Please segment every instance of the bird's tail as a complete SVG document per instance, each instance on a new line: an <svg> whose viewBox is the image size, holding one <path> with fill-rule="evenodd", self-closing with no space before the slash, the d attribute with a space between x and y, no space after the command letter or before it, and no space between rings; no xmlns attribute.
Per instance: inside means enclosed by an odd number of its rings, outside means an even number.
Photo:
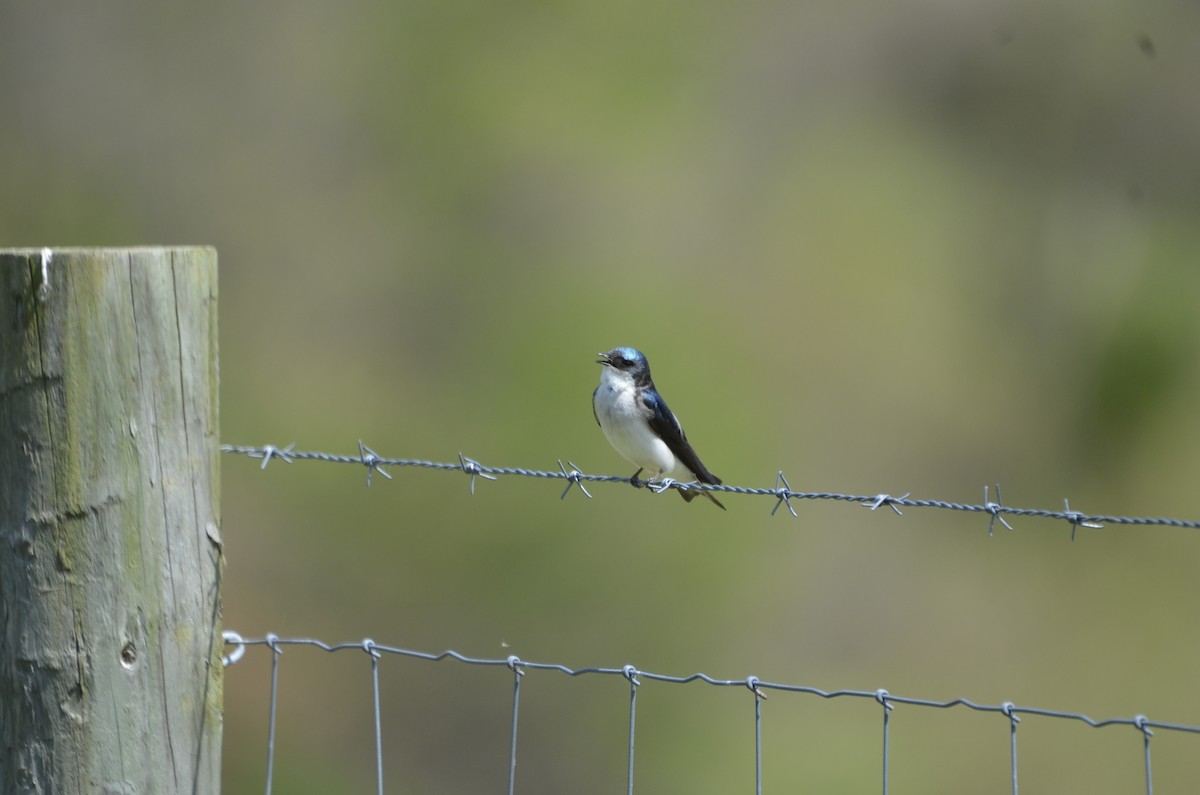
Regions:
<svg viewBox="0 0 1200 795"><path fill-rule="evenodd" d="M712 492L708 491L695 491L679 489L678 492L685 501L689 503L698 496L705 496L723 510L727 510L723 504L716 498Z"/></svg>

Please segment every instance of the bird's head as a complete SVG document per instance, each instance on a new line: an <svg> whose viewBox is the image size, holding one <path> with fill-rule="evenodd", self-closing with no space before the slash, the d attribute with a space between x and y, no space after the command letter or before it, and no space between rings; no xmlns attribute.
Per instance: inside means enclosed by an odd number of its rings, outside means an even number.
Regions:
<svg viewBox="0 0 1200 795"><path fill-rule="evenodd" d="M648 362L643 353L636 349L629 347L617 347L605 353L599 353L597 363L613 371L613 375L619 375L636 382L648 382L650 378L650 372Z"/></svg>

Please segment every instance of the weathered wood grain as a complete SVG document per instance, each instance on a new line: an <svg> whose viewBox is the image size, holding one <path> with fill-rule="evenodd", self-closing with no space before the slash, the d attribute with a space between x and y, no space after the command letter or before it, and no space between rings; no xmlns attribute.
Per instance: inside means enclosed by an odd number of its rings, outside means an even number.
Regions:
<svg viewBox="0 0 1200 795"><path fill-rule="evenodd" d="M0 792L109 793L219 792L222 707L221 577L224 564L220 537L216 251L208 248L55 250L44 277L39 250L0 250Z"/></svg>

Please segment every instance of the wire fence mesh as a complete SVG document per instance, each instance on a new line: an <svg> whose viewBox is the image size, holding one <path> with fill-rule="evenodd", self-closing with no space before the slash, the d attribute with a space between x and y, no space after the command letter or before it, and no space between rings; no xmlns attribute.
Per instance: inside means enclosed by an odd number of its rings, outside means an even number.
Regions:
<svg viewBox="0 0 1200 795"><path fill-rule="evenodd" d="M762 709L769 692L814 696L824 699L871 700L880 706L882 724L881 767L882 792L889 792L891 714L898 706L944 710L957 707L995 715L1009 723L1007 750L1010 758L1011 792L1018 793L1018 728L1023 716L1081 722L1092 728L1125 727L1136 730L1139 744L1130 750L1131 762L1140 754L1147 795L1154 793L1151 742L1156 729L1200 736L1200 726L1153 720L1144 715L1095 719L1084 713L1010 703L986 704L962 697L934 700L893 694L885 689L867 690L842 689L829 691L810 686L762 680L752 675L733 679L717 678L701 672L685 675L672 675L641 670L634 666L573 668L558 663L527 661L513 655L503 658L476 658L451 650L432 653L379 644L370 639L332 644L314 638L284 637L269 633L260 638L245 638L230 630L223 634L229 650L223 661L228 668L243 659L250 647L264 647L272 652L271 662L266 771L266 792L271 794L273 785L280 659L285 646L302 647L331 653L358 651L369 655L373 698L376 781L377 793L384 793L384 764L379 668L382 655L392 655L437 663L451 661L473 666L508 668L513 674L511 730L507 771L507 793L515 793L518 756L518 736L522 679L530 672L558 672L569 677L598 676L621 678L629 683L627 781L626 792L634 792L637 704L639 687L648 682L679 686L695 682L721 688L744 688L753 700L756 793L763 792L763 754Z"/></svg>

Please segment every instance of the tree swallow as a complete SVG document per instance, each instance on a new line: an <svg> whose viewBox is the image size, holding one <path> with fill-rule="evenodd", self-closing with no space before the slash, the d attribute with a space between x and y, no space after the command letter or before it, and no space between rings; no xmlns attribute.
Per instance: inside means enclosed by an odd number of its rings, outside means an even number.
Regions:
<svg viewBox="0 0 1200 795"><path fill-rule="evenodd" d="M639 467L633 480L644 470L654 473L648 482L653 483L677 473L676 480L695 481L706 484L721 484L721 480L705 467L688 441L679 422L657 390L652 380L647 359L640 351L629 347L618 347L599 355L598 363L603 366L600 383L593 395L594 415L608 441L623 458ZM724 506L711 492L679 490L680 495L689 502L701 493L724 510Z"/></svg>

